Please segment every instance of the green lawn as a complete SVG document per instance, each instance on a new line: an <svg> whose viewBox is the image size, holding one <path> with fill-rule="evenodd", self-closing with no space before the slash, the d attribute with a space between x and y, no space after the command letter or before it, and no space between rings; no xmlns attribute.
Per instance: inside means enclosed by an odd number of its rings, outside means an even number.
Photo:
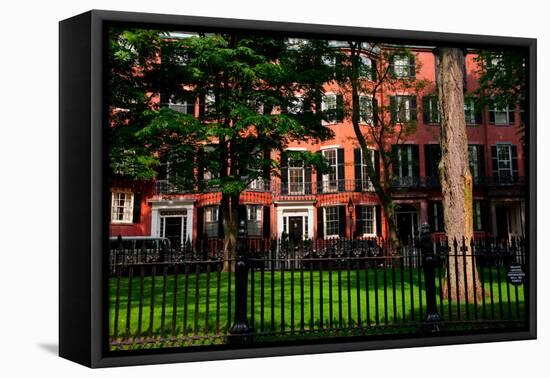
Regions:
<svg viewBox="0 0 550 378"><path fill-rule="evenodd" d="M344 271L289 271L272 273L266 269L263 278L263 304L262 299L262 278L260 272L256 271L248 276L248 318L256 331L267 335L271 332L297 333L344 328L390 329L400 325L404 329L417 326L425 314L425 298L423 276L416 270L394 268ZM139 270L135 270L129 294L128 277L110 279L109 329L112 341L130 340L137 336L148 337L200 339L201 336L217 334L225 336L232 323L234 304L234 286L233 277L224 272L182 274L157 275L154 284L150 275L145 274L142 281ZM493 269L491 273L486 269L483 276L485 292L485 306L461 303L451 303L438 297L438 309L444 319L452 321L474 319L477 311L477 319L500 320L523 319L525 315L523 285L518 288L507 284L505 280L505 270ZM436 277L436 285L439 294L439 281Z"/></svg>

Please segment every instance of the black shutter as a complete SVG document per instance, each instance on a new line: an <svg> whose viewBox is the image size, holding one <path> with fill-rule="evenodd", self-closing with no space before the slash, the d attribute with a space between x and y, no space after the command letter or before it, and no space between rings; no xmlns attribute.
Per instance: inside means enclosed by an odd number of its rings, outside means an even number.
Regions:
<svg viewBox="0 0 550 378"><path fill-rule="evenodd" d="M510 106L508 110L508 116L510 126L515 124L515 108L514 106Z"/></svg>
<svg viewBox="0 0 550 378"><path fill-rule="evenodd" d="M345 167L344 162L345 164L344 155L344 149L340 148L338 149L337 150L337 162L338 190L341 191L345 191Z"/></svg>
<svg viewBox="0 0 550 378"><path fill-rule="evenodd" d="M344 102L343 95L339 94L336 97L336 119L338 122L342 122L344 117Z"/></svg>
<svg viewBox="0 0 550 378"><path fill-rule="evenodd" d="M354 148L354 169L355 187L355 191L358 192L362 191L361 172L362 167L361 164L361 150L360 148L356 148L355 150Z"/></svg>
<svg viewBox="0 0 550 378"><path fill-rule="evenodd" d="M444 232L444 217L443 206L442 201L438 201L436 205L437 206L436 211L437 209L438 223L438 230L442 232Z"/></svg>
<svg viewBox="0 0 550 378"><path fill-rule="evenodd" d="M246 223L247 221L247 210L246 205L240 204L238 206L238 228L240 228L240 222L243 221Z"/></svg>
<svg viewBox="0 0 550 378"><path fill-rule="evenodd" d="M417 97L415 96L411 96L409 97L410 105L410 118L413 122L418 120L417 113Z"/></svg>
<svg viewBox="0 0 550 378"><path fill-rule="evenodd" d="M314 193L322 193L323 191L323 183L322 181L323 175L318 169L316 172L316 192ZM317 153L322 155L322 154L319 150Z"/></svg>
<svg viewBox="0 0 550 378"><path fill-rule="evenodd" d="M491 146L491 150L492 170L493 179L498 180L498 165L497 150L497 146L495 145L493 146Z"/></svg>
<svg viewBox="0 0 550 378"><path fill-rule="evenodd" d="M429 96L425 96L423 97L422 98L422 107L423 123L424 125L428 125L430 122L430 108L429 106L430 98Z"/></svg>
<svg viewBox="0 0 550 378"><path fill-rule="evenodd" d="M304 184L305 194L312 194L312 170L311 166L308 165L304 167Z"/></svg>
<svg viewBox="0 0 550 378"><path fill-rule="evenodd" d="M382 229L381 224L382 226L381 211L381 207L380 205L376 205L375 207L375 211L376 215L375 214L376 220L376 232L377 236L381 236L382 234Z"/></svg>
<svg viewBox="0 0 550 378"><path fill-rule="evenodd" d="M198 207L197 210L197 217L196 224L197 236L196 234L197 239L203 239L204 234L203 236L204 230L203 232L204 220L204 210L202 207Z"/></svg>
<svg viewBox="0 0 550 378"><path fill-rule="evenodd" d="M363 235L363 223L362 214L363 206L357 205L355 208L356 227L355 236L359 236Z"/></svg>
<svg viewBox="0 0 550 378"><path fill-rule="evenodd" d="M376 126L378 125L378 108L377 99L375 98L373 98L373 125Z"/></svg>
<svg viewBox="0 0 550 378"><path fill-rule="evenodd" d="M280 160L281 186L280 191L282 195L287 194L288 190L288 156L286 152L282 151L280 155Z"/></svg>
<svg viewBox="0 0 550 378"><path fill-rule="evenodd" d="M432 146L434 145L429 144L425 144L424 146L424 150L425 158L424 156L425 164L425 173L427 177L433 177L433 153Z"/></svg>
<svg viewBox="0 0 550 378"><path fill-rule="evenodd" d="M413 172L410 172L409 175L413 177L418 178L419 176L419 146L417 145L411 145L412 153L412 168Z"/></svg>
<svg viewBox="0 0 550 378"><path fill-rule="evenodd" d="M396 123L397 121L397 116L396 97L394 96L390 96L390 111L391 121L392 123Z"/></svg>
<svg viewBox="0 0 550 378"><path fill-rule="evenodd" d="M262 217L263 225L263 230L262 235L263 233L263 238L266 239L271 237L270 232L270 225L271 221L270 216L270 206L264 206L263 209L263 219Z"/></svg>
<svg viewBox="0 0 550 378"><path fill-rule="evenodd" d="M396 55L395 55L391 57L389 65L389 72L390 76L396 77L395 76L395 61Z"/></svg>
<svg viewBox="0 0 550 378"><path fill-rule="evenodd" d="M486 232L489 230L489 217L488 206L487 201L480 201L481 205L481 222L482 230Z"/></svg>
<svg viewBox="0 0 550 378"><path fill-rule="evenodd" d="M416 71L415 56L411 54L409 57L409 77L411 78L415 78L416 76Z"/></svg>
<svg viewBox="0 0 550 378"><path fill-rule="evenodd" d="M491 101L489 103L489 123L491 124L495 124L495 114L494 103L495 102Z"/></svg>
<svg viewBox="0 0 550 378"><path fill-rule="evenodd" d="M140 223L141 219L141 194L139 193L134 193L134 198L133 215L133 219L132 223Z"/></svg>
<svg viewBox="0 0 550 378"><path fill-rule="evenodd" d="M224 237L224 233L223 220L224 219L223 214L223 208L220 204L220 206L218 206L218 233L217 237L219 238L223 238Z"/></svg>
<svg viewBox="0 0 550 378"><path fill-rule="evenodd" d="M338 206L339 218L339 236L341 237L345 237L346 235L346 206Z"/></svg>
<svg viewBox="0 0 550 378"><path fill-rule="evenodd" d="M392 145L391 155L392 161L392 172L393 176L397 176L398 175L399 167L399 162L398 155L400 146L398 145Z"/></svg>
<svg viewBox="0 0 550 378"><path fill-rule="evenodd" d="M318 207L317 210L317 238L319 239L323 239L324 237L324 219L323 215L324 209L320 207Z"/></svg>
<svg viewBox="0 0 550 378"><path fill-rule="evenodd" d="M483 123L483 107L481 106L479 98L476 97L474 100L474 105L475 123L479 125Z"/></svg>
<svg viewBox="0 0 550 378"><path fill-rule="evenodd" d="M515 183L518 179L519 175L518 166L518 159L517 146L513 145L511 147L511 153L512 173L512 178Z"/></svg>
<svg viewBox="0 0 550 378"><path fill-rule="evenodd" d="M436 225L434 213L434 209L436 206L436 202L428 202L428 222L430 227L430 231L433 232L434 232L438 231Z"/></svg>
<svg viewBox="0 0 550 378"><path fill-rule="evenodd" d="M477 145L478 163L478 173L481 180L483 180L485 176L485 170L484 151L484 146L482 145Z"/></svg>
<svg viewBox="0 0 550 378"><path fill-rule="evenodd" d="M374 169L376 177L376 181L380 179L380 155L378 150L374 150L373 152L374 156L373 161L374 165Z"/></svg>
<svg viewBox="0 0 550 378"><path fill-rule="evenodd" d="M377 79L377 62L375 60L371 60L371 79L372 81L376 81Z"/></svg>

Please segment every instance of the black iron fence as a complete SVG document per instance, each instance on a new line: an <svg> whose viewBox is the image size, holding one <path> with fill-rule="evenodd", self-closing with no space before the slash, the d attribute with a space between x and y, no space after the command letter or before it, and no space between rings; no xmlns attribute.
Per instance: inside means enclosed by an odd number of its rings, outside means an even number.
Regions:
<svg viewBox="0 0 550 378"><path fill-rule="evenodd" d="M111 250L109 288L109 326L110 344L113 349L274 341L353 335L368 335L482 329L498 327L519 327L525 324L525 303L528 281L524 240L514 239L508 242L492 240L466 242L462 241L432 240L424 233L424 239L411 242L407 247L395 247L381 238L347 240L343 239L295 242L288 240L259 240L239 243L239 259L223 256L223 244L218 241L198 243L187 248L146 248L136 243L123 246L124 240L113 241Z"/></svg>

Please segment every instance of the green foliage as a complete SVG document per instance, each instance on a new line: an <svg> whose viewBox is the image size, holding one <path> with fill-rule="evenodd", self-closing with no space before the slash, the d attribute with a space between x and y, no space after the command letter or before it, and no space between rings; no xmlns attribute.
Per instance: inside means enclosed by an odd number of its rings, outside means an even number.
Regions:
<svg viewBox="0 0 550 378"><path fill-rule="evenodd" d="M500 108L506 108L510 105L517 104L525 99L527 85L526 78L526 53L520 50L508 49L504 50L483 50L479 51L476 60L479 64L479 87L476 93L481 96L482 105L486 105L490 103Z"/></svg>

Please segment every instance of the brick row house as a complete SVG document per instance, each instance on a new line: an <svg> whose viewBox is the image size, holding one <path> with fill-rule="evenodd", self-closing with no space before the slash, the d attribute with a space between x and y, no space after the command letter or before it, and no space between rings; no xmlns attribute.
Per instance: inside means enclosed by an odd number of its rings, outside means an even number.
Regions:
<svg viewBox="0 0 550 378"><path fill-rule="evenodd" d="M331 118L327 126L334 131L334 138L317 144L293 142L281 153L272 152L272 158L280 162L281 174L254 181L240 197L239 218L245 222L248 238L275 238L284 234L301 239L387 235L387 225L377 197L367 177L366 159L372 159L376 170L380 170L379 153L374 149L363 155L356 139L350 117ZM395 74L412 76L434 83L418 95L383 93L377 101L387 104L400 103L402 111L396 116L419 120L416 130L401 143L392 146L394 184L395 220L399 236L404 242L417 235L421 224L428 221L434 234L443 232L443 213L437 167L440 155L438 141L440 129L435 93L436 59L432 49L413 47L414 58L393 61ZM524 122L524 111L518 105L503 109L485 107L482 112L475 112L476 97L465 95L465 110L468 137L470 166L474 182L474 230L477 237L492 236L502 238L524 235L525 198L523 151L519 129ZM111 187L111 235L165 237L178 244L204 237L221 238L223 234L219 204L222 195L213 191L179 190L162 166L155 181L143 182L114 179ZM322 174L289 159L287 151L320 151L332 168L329 174ZM326 84L323 109L334 109L351 100L351 95L343 93L334 82ZM464 72L465 94L473 93L477 87L475 52L465 56ZM198 115L198 102L192 100L181 103L160 100L177 111ZM359 101L364 109L372 109L372 99L363 95ZM365 56L363 62L375 64L375 56ZM360 122L370 122L367 110ZM201 178L208 179L211 174L202 171Z"/></svg>

